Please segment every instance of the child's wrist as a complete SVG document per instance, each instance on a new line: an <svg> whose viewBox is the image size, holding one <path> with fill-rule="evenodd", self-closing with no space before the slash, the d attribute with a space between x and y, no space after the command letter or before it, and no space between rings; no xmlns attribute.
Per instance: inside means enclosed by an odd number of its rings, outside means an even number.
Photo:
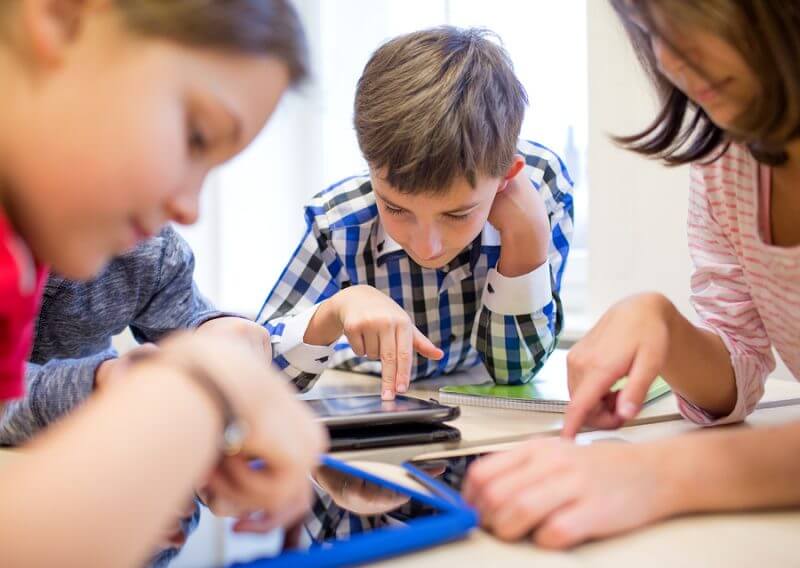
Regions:
<svg viewBox="0 0 800 568"><path fill-rule="evenodd" d="M517 277L531 272L548 260L547 246L540 243L536 231L518 232L507 231L501 234L501 251L497 266L497 270L505 277Z"/></svg>
<svg viewBox="0 0 800 568"><path fill-rule="evenodd" d="M341 337L343 330L338 299L341 294L341 291L332 297L322 302L319 306L309 322L308 326L303 337L303 342L309 345L329 345Z"/></svg>
<svg viewBox="0 0 800 568"><path fill-rule="evenodd" d="M145 353L131 361L134 365L147 366L154 366L159 369L159 375L173 374L175 380L180 380L205 398L212 415L221 425L222 434L220 448L225 454L233 455L239 452L243 445L248 429L243 415L246 410L245 405L241 404L242 397L237 393L238 387L222 375L215 374L207 370L204 366L182 356L163 352Z"/></svg>
<svg viewBox="0 0 800 568"><path fill-rule="evenodd" d="M649 469L655 480L655 505L657 513L657 518L665 518L697 510L700 505L697 499L696 490L697 486L696 469L691 466L687 467L688 461L681 454L683 449L678 439L675 444L671 440L666 443L645 444L639 448L640 453L649 463Z"/></svg>

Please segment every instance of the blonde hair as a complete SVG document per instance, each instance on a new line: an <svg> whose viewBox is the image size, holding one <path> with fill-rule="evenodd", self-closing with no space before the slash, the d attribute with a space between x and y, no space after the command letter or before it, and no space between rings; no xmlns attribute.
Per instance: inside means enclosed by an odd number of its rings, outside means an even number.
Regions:
<svg viewBox="0 0 800 568"><path fill-rule="evenodd" d="M307 75L307 49L304 33L298 15L290 2L286 0L114 0L114 4L121 12L126 22L133 31L146 35L170 38L180 43L195 46L271 55L279 58L288 66L291 82L297 82Z"/></svg>

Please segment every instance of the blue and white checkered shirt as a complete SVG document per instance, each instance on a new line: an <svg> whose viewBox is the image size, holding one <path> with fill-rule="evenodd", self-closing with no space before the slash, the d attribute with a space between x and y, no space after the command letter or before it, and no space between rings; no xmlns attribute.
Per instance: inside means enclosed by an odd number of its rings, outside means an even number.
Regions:
<svg viewBox="0 0 800 568"><path fill-rule="evenodd" d="M329 347L304 344L304 333L319 304L346 287L363 284L379 289L404 309L421 332L445 352L438 362L417 355L411 375L412 380L446 374L482 362L497 383L517 384L529 381L543 365L555 345L564 320L559 292L573 229L572 183L562 161L551 151L536 142L520 141L517 150L525 158L527 174L545 202L552 230L548 262L527 274L509 279L495 270L502 249L498 232L488 223L477 239L445 267L436 270L419 267L383 229L368 174L345 179L315 196L305 208L307 231L280 278L263 305L257 320L271 332L275 363L287 373L301 390L307 390L327 366L380 375L380 363L355 355L344 337Z"/></svg>

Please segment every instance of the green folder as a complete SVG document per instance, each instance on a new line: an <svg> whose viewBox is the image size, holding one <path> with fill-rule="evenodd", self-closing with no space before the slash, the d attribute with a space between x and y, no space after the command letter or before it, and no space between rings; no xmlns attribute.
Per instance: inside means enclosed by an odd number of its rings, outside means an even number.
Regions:
<svg viewBox="0 0 800 568"><path fill-rule="evenodd" d="M446 386L439 389L439 400L442 404L458 406L467 405L523 410L553 412L564 412L569 402L569 393L567 384L566 359L564 354L558 354L558 349L531 383L520 385L499 385L493 382L488 382L476 385ZM659 376L651 386L646 396L645 405L671 392L670 386ZM620 390L627 379L622 379L613 386L611 390ZM564 359L560 363L557 359Z"/></svg>

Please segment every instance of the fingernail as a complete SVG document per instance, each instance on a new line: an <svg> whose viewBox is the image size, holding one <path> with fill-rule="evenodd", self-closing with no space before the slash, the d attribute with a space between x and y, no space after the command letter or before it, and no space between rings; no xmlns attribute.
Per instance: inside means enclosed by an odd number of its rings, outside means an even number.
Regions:
<svg viewBox="0 0 800 568"><path fill-rule="evenodd" d="M405 384L399 384L397 387L397 392L400 393L405 393L407 390L407 385Z"/></svg>
<svg viewBox="0 0 800 568"><path fill-rule="evenodd" d="M636 405L630 402L624 402L619 405L618 413L623 419L629 420L635 417L637 413L637 409Z"/></svg>
<svg viewBox="0 0 800 568"><path fill-rule="evenodd" d="M394 399L394 393L389 389L384 389L382 395L382 399L385 400L390 400Z"/></svg>

